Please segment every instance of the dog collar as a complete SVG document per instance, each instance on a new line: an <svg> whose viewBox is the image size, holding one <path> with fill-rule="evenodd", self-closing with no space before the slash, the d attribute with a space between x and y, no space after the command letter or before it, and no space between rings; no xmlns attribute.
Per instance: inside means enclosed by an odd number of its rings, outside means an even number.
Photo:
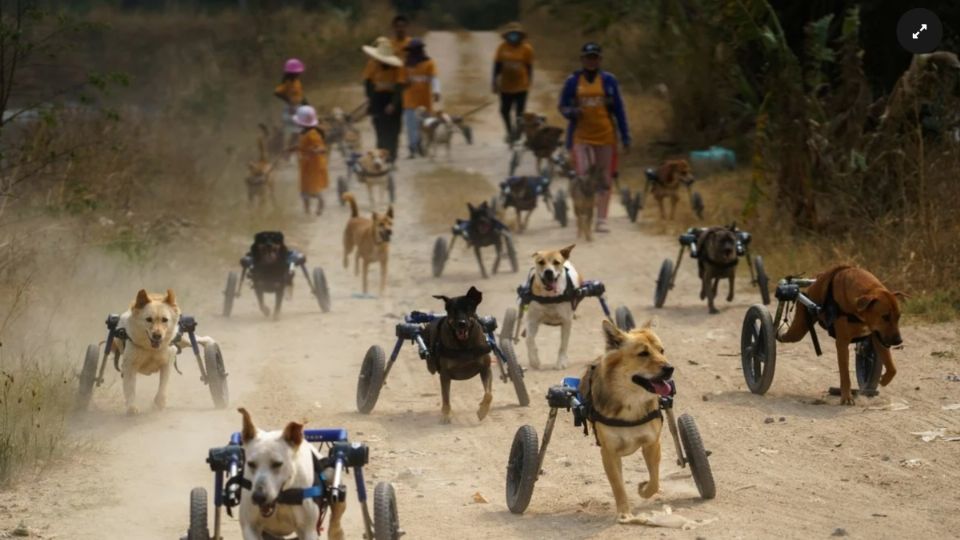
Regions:
<svg viewBox="0 0 960 540"><path fill-rule="evenodd" d="M560 295L554 296L542 296L533 294L533 284L535 273L531 273L527 283L518 287L517 292L522 304L526 305L532 302L536 302L542 304L556 304L570 302L575 307L579 300L575 286L569 272L566 272L566 286L564 290Z"/></svg>

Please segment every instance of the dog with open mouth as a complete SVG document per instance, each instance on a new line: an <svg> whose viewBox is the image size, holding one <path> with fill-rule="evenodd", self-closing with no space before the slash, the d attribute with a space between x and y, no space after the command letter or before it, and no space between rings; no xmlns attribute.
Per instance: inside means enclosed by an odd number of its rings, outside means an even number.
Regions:
<svg viewBox="0 0 960 540"><path fill-rule="evenodd" d="M314 486L318 475L314 464L321 463L323 458L317 455L312 445L304 441L303 424L291 422L281 431L263 431L255 426L248 411L240 407L239 411L243 417L241 439L244 452L244 477L249 483L249 488L241 491L239 518L243 540L261 540L265 532L271 537L282 538L295 533L300 540L318 540L318 531L323 515L320 504L309 498L296 502L285 501L281 494L289 490L306 489ZM335 502L330 509L331 514L328 531L329 540L342 540L344 536L341 520L346 507L346 502ZM333 468L329 467L322 472L328 488L333 476Z"/></svg>
<svg viewBox="0 0 960 540"><path fill-rule="evenodd" d="M648 321L640 328L625 333L608 320L603 320L606 353L587 368L580 381L579 392L587 411L587 419L592 426L601 454L603 466L614 495L619 523L634 523L637 519L632 515L623 475L622 459L641 449L650 479L637 485L640 496L648 500L660 490L661 434L664 422L660 411L660 398L673 395L674 389L671 380L674 369L667 360L662 342L652 329L652 322Z"/></svg>
<svg viewBox="0 0 960 540"><path fill-rule="evenodd" d="M476 414L480 421L488 415L492 401L491 348L487 342L482 326L477 315L477 308L482 301L482 293L472 286L464 296L451 298L443 295L433 296L444 302L446 315L431 322L427 327L427 342L430 352L428 359L428 369L431 373L439 373L441 385L442 400L441 423L446 424L451 423L450 389L452 380L468 380L480 375L484 392Z"/></svg>
<svg viewBox="0 0 960 540"><path fill-rule="evenodd" d="M558 250L546 250L538 251L533 254L534 265L528 274L527 285L530 295L525 333L527 347L528 361L531 367L539 369L541 364L536 343L536 338L540 325L559 326L561 331L561 341L556 364L557 369L564 369L569 365L567 353L574 314L576 298L575 292L582 284L582 280L570 260L570 255L575 245L571 245Z"/></svg>

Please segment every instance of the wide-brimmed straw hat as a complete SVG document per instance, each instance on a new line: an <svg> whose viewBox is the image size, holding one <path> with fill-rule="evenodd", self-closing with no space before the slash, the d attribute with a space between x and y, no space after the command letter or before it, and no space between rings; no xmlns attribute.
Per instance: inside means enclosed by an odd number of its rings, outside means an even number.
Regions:
<svg viewBox="0 0 960 540"><path fill-rule="evenodd" d="M372 58L382 63L396 67L402 66L403 62L395 53L389 39L385 37L378 37L372 46L362 46L362 51Z"/></svg>
<svg viewBox="0 0 960 540"><path fill-rule="evenodd" d="M516 32L520 34L525 37L526 33L522 26L519 22L513 21L504 26L501 32L501 36L505 36L512 32Z"/></svg>
<svg viewBox="0 0 960 540"><path fill-rule="evenodd" d="M314 107L307 105L303 105L298 108L293 118L294 123L302 127L314 127L318 125L318 119Z"/></svg>

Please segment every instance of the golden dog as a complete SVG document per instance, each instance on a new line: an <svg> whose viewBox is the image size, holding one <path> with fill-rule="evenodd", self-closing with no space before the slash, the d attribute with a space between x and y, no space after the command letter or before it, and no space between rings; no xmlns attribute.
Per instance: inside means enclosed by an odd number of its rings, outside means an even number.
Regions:
<svg viewBox="0 0 960 540"><path fill-rule="evenodd" d="M659 207L661 219L667 219L664 207L664 200L669 199L671 205L669 219L673 220L679 199L679 190L682 185L690 185L694 179L690 165L685 159L665 161L657 170L657 180L648 185Z"/></svg>
<svg viewBox="0 0 960 540"><path fill-rule="evenodd" d="M380 263L380 295L384 293L386 282L389 252L389 244L392 233L393 209L391 205L385 214L380 214L373 212L371 219L360 217L356 201L353 195L348 192L343 195L343 200L350 204L351 216L347 222L344 230L343 241L344 250L343 259L344 269L349 266L348 258L351 252L356 248L355 261L355 274L360 273L362 259L362 273L363 293L367 295L368 287L368 270L371 263Z"/></svg>

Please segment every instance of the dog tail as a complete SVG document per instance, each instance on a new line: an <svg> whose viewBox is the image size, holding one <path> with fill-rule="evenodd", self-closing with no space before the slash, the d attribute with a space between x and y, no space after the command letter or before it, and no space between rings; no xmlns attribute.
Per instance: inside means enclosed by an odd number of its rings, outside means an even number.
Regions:
<svg viewBox="0 0 960 540"><path fill-rule="evenodd" d="M359 212L357 204L355 198L351 192L345 192L342 196L342 200L350 205L351 213L351 217L355 218L359 216Z"/></svg>
<svg viewBox="0 0 960 540"><path fill-rule="evenodd" d="M781 332L777 335L777 341L787 343L799 342L807 333L809 328L809 312L802 306L797 306L794 317L789 326L785 331Z"/></svg>
<svg viewBox="0 0 960 540"><path fill-rule="evenodd" d="M269 130L267 126L263 123L259 123L258 126L261 131L261 136L259 136L257 140L259 155L259 160L263 162L267 161L266 142L269 137Z"/></svg>

